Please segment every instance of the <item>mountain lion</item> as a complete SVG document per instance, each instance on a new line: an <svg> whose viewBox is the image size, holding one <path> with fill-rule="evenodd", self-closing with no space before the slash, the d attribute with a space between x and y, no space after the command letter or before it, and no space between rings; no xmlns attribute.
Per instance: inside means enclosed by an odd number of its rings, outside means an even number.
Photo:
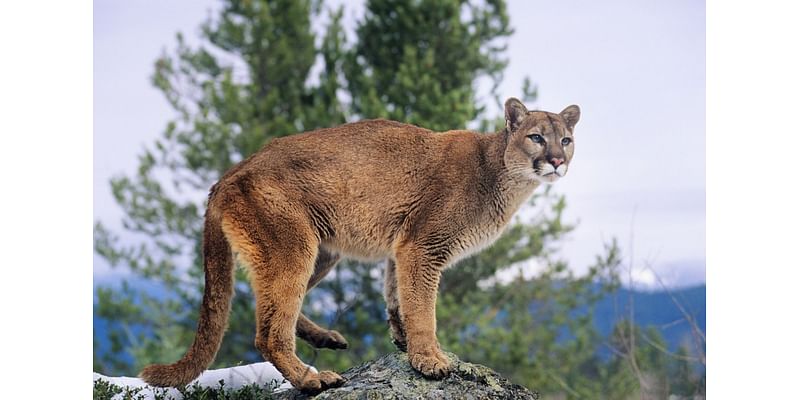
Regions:
<svg viewBox="0 0 800 400"><path fill-rule="evenodd" d="M234 255L248 269L256 303L256 347L296 388L312 393L343 384L343 378L331 371L314 372L295 355L295 334L318 348L347 348L347 342L339 333L319 327L300 312L304 296L333 268L341 256L365 260L388 259L385 275L385 296L391 337L400 350L407 350L412 367L429 378L443 378L451 368L436 339L435 305L439 280L444 268L492 243L540 182L552 183L565 175L574 153L573 129L580 116L579 106L571 105L558 114L529 110L513 97L505 103L505 129L489 135L463 130L436 133L416 126L385 120L368 120L276 139L225 173L210 190L204 228L205 288L195 340L183 358L172 365L149 365L139 375L154 386L183 386L197 377L214 359L226 328L234 284Z"/></svg>

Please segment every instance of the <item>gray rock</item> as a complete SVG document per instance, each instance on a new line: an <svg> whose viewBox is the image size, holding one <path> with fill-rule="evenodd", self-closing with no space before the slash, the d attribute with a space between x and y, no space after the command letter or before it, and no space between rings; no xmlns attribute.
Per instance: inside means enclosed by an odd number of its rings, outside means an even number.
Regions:
<svg viewBox="0 0 800 400"><path fill-rule="evenodd" d="M512 383L487 367L461 361L451 353L445 353L452 362L452 370L449 376L441 380L427 379L411 367L406 353L396 352L350 369L341 375L347 380L343 387L328 389L315 397L305 395L295 389L276 394L275 398L288 400L313 399L317 400L328 399L350 400L395 399L516 399L539 399L539 394Z"/></svg>

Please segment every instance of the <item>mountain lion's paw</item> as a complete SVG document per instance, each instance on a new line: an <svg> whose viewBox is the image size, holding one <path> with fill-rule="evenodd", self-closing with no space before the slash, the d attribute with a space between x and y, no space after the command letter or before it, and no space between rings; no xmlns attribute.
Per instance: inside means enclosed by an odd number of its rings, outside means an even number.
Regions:
<svg viewBox="0 0 800 400"><path fill-rule="evenodd" d="M310 372L298 383L293 386L307 394L316 394L326 389L341 386L346 380L333 371L321 371L318 373L314 373Z"/></svg>
<svg viewBox="0 0 800 400"><path fill-rule="evenodd" d="M348 348L348 343L346 339L338 332L334 330L328 330L325 334L321 335L315 341L315 347L319 348L340 349L344 349Z"/></svg>
<svg viewBox="0 0 800 400"><path fill-rule="evenodd" d="M324 388L329 388L342 386L346 380L338 374L332 371L324 370L319 373L320 379L323 383Z"/></svg>
<svg viewBox="0 0 800 400"><path fill-rule="evenodd" d="M418 371L426 377L436 379L442 379L450 373L451 366L449 361L439 350L429 352L412 354L409 358L411 364L414 369Z"/></svg>

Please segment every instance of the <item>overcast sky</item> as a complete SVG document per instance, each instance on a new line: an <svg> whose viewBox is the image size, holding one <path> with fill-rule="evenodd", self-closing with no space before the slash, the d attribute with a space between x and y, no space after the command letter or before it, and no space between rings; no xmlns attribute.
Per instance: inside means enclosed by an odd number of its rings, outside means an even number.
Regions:
<svg viewBox="0 0 800 400"><path fill-rule="evenodd" d="M585 271L605 242L616 236L628 257L632 238L637 280L644 285L654 284L651 274L641 268L648 263L671 285L681 286L705 282L705 5L703 1L608 0L603 2L511 0L508 9L515 32L509 41L509 64L500 90L502 97L521 96L522 79L528 75L539 88L539 100L529 106L556 112L571 104L580 104L583 113L576 130L576 154L567 177L556 183L555 190L567 196L567 220L580 222L576 230L564 244L561 254L577 272ZM178 30L190 39L197 37L199 25L218 4L214 1L126 2L94 0L94 218L118 229L122 213L111 197L108 181L112 175L134 171L138 152L160 135L173 113L161 94L148 83L154 61L164 49L173 49ZM363 8L348 2L345 23L350 29ZM108 268L101 258L95 257L95 277L108 276Z"/></svg>

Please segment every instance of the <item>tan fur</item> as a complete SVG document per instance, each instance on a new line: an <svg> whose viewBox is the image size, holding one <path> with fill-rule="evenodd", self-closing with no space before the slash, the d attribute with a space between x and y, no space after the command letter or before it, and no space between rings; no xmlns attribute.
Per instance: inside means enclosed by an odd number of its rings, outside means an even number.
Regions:
<svg viewBox="0 0 800 400"><path fill-rule="evenodd" d="M294 386L311 393L342 384L343 379L332 371L312 372L295 354L295 334L317 347L346 348L348 342L337 332L321 328L299 312L305 293L319 282L342 256L367 260L388 259L385 278L385 292L391 336L398 348L407 349L411 365L427 377L441 378L451 369L436 340L435 302L442 269L492 243L540 182L552 182L565 173L574 151L574 142L562 147L561 139L571 138L580 110L572 105L559 114L527 110L517 99L506 101L506 129L490 135L460 130L436 133L414 126L386 120L369 120L277 139L227 172L211 190L206 217L205 252L206 286L197 335L186 355L176 364L147 366L140 375L146 382L160 386L186 385L212 362L226 326L232 292L232 251L248 267L256 300L256 347ZM539 144L530 135L541 135Z"/></svg>

